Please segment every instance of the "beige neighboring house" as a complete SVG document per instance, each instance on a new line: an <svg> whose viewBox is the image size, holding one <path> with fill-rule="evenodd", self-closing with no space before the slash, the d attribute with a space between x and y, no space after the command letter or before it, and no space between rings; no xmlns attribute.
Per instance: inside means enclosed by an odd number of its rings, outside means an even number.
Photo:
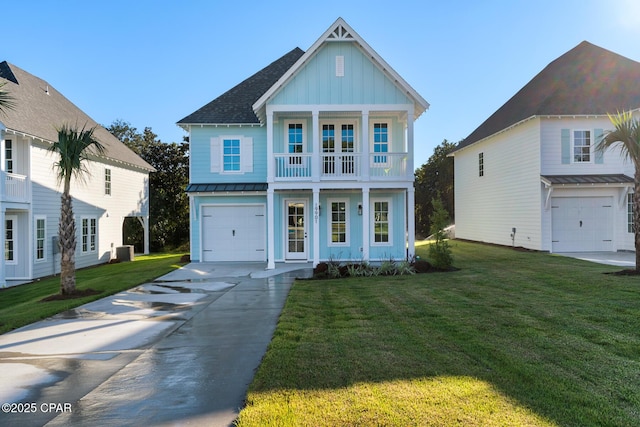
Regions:
<svg viewBox="0 0 640 427"><path fill-rule="evenodd" d="M58 184L54 167L57 156L47 150L57 138L57 128L64 124L88 128L97 126L94 136L106 147L106 154L87 163L89 174L84 183L73 180L71 189L77 232L76 267L80 268L107 262L115 256L117 247L122 246L124 219L130 217L138 218L144 227L144 251L149 252L149 174L154 168L128 148L45 81L5 61L0 63L0 82L7 82L4 88L13 98L16 107L0 114L0 223L3 229L0 233L0 247L4 247L4 255L0 264L0 287L23 283L59 272L59 256L56 242L59 222L61 188Z"/></svg>

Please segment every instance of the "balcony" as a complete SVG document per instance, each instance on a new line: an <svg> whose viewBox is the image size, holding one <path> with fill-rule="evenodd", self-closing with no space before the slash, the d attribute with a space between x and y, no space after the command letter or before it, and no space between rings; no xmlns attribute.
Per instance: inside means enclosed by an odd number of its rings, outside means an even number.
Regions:
<svg viewBox="0 0 640 427"><path fill-rule="evenodd" d="M320 153L318 162L314 165L314 158L311 153L289 154L275 154L274 180L279 181L313 181L315 176L320 181L337 180L351 181L374 180L404 180L413 178L407 175L407 163L408 153L371 153L363 169L363 153L350 152L348 153Z"/></svg>
<svg viewBox="0 0 640 427"><path fill-rule="evenodd" d="M2 201L21 202L29 202L29 194L28 181L26 176L12 173L1 172L3 176L1 180L2 185L0 187L0 198Z"/></svg>

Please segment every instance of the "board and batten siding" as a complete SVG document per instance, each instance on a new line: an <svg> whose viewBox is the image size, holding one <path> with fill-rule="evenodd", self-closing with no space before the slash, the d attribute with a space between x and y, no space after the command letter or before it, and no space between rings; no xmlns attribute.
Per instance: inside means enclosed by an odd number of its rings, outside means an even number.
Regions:
<svg viewBox="0 0 640 427"><path fill-rule="evenodd" d="M455 179L456 237L459 238L505 245L513 245L533 249L540 249L541 244L540 225L540 164L539 119L534 119L465 148L455 154ZM479 153L483 153L484 175L479 177ZM514 227L516 228L515 241L512 243L511 234Z"/></svg>
<svg viewBox="0 0 640 427"><path fill-rule="evenodd" d="M270 103L286 105L338 104L412 104L412 102L396 84L387 77L355 43L340 42L338 43L326 43L281 90ZM336 57L344 57L344 76L336 76Z"/></svg>
<svg viewBox="0 0 640 427"><path fill-rule="evenodd" d="M81 268L108 261L116 247L122 246L122 228L125 217L136 216L147 216L149 211L149 193L148 172L125 168L120 165L91 161L86 164L89 172L84 182L72 181L71 192L76 223L78 246L76 252L76 267ZM60 196L62 188L57 182L55 170L52 165L56 158L42 146L34 144L31 149L32 213L33 217L44 216L46 220L45 260L37 261L33 252L33 277L39 277L59 271L59 255L54 262L53 255L52 237L57 236L60 211ZM81 246L81 218L96 218L98 222L97 239L97 251L83 253ZM105 195L105 168L111 169L111 195ZM35 221L31 221L33 229L31 236L35 236Z"/></svg>

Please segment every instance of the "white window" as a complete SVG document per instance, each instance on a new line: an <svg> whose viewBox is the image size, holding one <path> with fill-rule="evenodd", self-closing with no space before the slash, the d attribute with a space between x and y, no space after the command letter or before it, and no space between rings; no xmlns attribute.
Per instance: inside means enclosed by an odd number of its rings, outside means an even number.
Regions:
<svg viewBox="0 0 640 427"><path fill-rule="evenodd" d="M5 218L5 264L17 264L17 241L16 237L17 217L13 215L7 215Z"/></svg>
<svg viewBox="0 0 640 427"><path fill-rule="evenodd" d="M372 199L372 207L371 211L372 217L372 245L384 246L391 245L392 240L391 235L392 232L391 213L390 209L391 203L389 199Z"/></svg>
<svg viewBox="0 0 640 427"><path fill-rule="evenodd" d="M45 248L46 240L46 217L42 216L34 216L35 222L35 249L36 261L42 261L46 260L46 252Z"/></svg>
<svg viewBox="0 0 640 427"><path fill-rule="evenodd" d="M95 252L97 249L97 218L82 218L82 230L81 228L82 236L82 252Z"/></svg>
<svg viewBox="0 0 640 427"><path fill-rule="evenodd" d="M229 174L239 174L253 172L253 139L249 137L237 136L223 136L211 138L211 172Z"/></svg>
<svg viewBox="0 0 640 427"><path fill-rule="evenodd" d="M105 182L104 193L106 195L111 195L111 169L107 168L105 168L105 179L104 184Z"/></svg>
<svg viewBox="0 0 640 427"><path fill-rule="evenodd" d="M633 210L633 193L629 193L627 197L627 229L628 233L634 233L635 231L634 225Z"/></svg>
<svg viewBox="0 0 640 427"><path fill-rule="evenodd" d="M305 152L304 137L304 124L300 122L286 122L286 141L287 151L290 156L289 159L289 164L292 165L296 164L297 165L303 164L302 156L295 156L295 154L301 154Z"/></svg>
<svg viewBox="0 0 640 427"><path fill-rule="evenodd" d="M348 199L328 199L329 211L328 225L329 235L329 246L349 246L349 206Z"/></svg>
<svg viewBox="0 0 640 427"><path fill-rule="evenodd" d="M478 156L479 175L479 177L483 177L484 175L484 159L483 152L480 152Z"/></svg>
<svg viewBox="0 0 640 427"><path fill-rule="evenodd" d="M573 157L574 163L586 163L591 162L591 132L588 130L575 130L573 133Z"/></svg>

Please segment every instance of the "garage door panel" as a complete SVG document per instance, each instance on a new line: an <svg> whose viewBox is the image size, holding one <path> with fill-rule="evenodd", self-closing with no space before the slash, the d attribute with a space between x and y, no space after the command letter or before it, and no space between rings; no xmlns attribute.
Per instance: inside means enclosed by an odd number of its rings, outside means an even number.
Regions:
<svg viewBox="0 0 640 427"><path fill-rule="evenodd" d="M552 252L574 252L607 251L613 250L613 201L611 197L554 197L552 201Z"/></svg>
<svg viewBox="0 0 640 427"><path fill-rule="evenodd" d="M266 261L265 243L266 239L266 225L263 205L256 206L252 205L235 205L231 206L208 206L203 208L202 215L202 241L203 261Z"/></svg>

